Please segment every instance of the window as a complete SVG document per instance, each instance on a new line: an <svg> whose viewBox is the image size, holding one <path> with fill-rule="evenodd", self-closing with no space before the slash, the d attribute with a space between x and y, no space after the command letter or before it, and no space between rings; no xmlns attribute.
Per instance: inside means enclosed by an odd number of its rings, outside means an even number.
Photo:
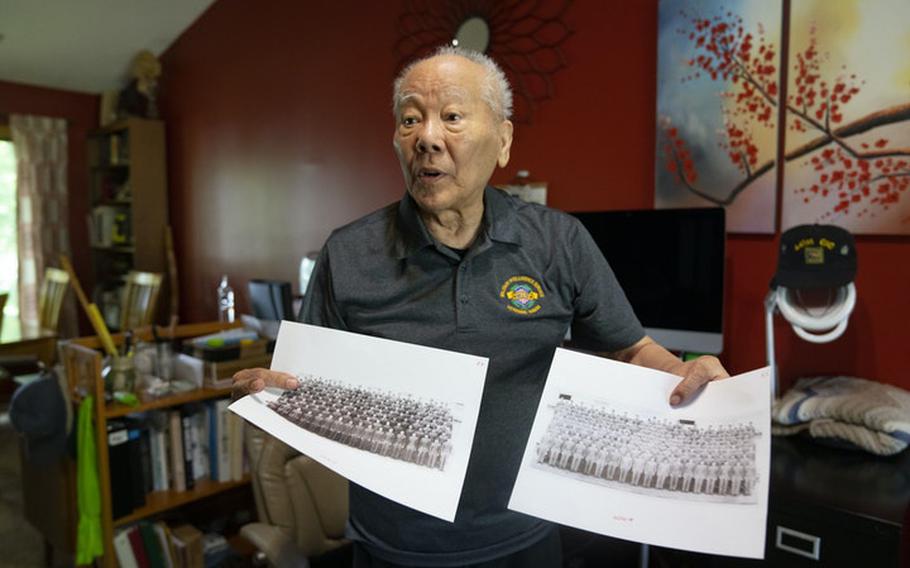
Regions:
<svg viewBox="0 0 910 568"><path fill-rule="evenodd" d="M3 312L7 318L18 318L18 299L17 282L18 274L16 192L16 163L13 145L9 140L0 139L0 292L9 292L9 297Z"/></svg>

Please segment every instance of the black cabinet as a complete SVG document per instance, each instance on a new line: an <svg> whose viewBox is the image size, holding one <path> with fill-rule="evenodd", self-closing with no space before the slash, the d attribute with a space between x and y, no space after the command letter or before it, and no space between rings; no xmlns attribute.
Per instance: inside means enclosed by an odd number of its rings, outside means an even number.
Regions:
<svg viewBox="0 0 910 568"><path fill-rule="evenodd" d="M878 457L862 451L826 447L807 439L774 437L772 447L765 560L751 560L695 554L659 549L653 555L659 560L651 566L733 568L750 567L813 568L893 568L910 566L910 516L910 451L891 457Z"/></svg>
<svg viewBox="0 0 910 568"><path fill-rule="evenodd" d="M772 445L771 479L766 557L766 564L774 566L860 566L889 567L910 566L908 520L908 505L910 501L910 453L906 452L893 457L878 457L865 452L825 447L810 440L774 437Z"/></svg>

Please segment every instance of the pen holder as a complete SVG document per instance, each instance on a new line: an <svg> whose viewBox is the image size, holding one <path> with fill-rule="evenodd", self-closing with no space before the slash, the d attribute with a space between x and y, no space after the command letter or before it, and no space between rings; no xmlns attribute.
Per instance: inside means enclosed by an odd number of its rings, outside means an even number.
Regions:
<svg viewBox="0 0 910 568"><path fill-rule="evenodd" d="M117 356L112 358L111 365L111 369L108 378L109 390L112 392L133 392L135 384L135 367L133 358L128 356Z"/></svg>

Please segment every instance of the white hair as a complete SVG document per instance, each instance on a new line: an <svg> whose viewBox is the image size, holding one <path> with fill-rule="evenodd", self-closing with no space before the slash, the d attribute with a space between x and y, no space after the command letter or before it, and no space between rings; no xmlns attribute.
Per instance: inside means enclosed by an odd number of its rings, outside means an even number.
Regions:
<svg viewBox="0 0 910 568"><path fill-rule="evenodd" d="M513 107L513 96L511 87L502 68L488 55L466 48L444 45L429 55L411 62L401 72L394 81L393 102L393 112L397 113L403 100L402 86L407 75L418 65L432 58L440 56L458 56L469 60L483 67L485 71L485 75L481 88L481 97L498 119L507 120L511 118Z"/></svg>

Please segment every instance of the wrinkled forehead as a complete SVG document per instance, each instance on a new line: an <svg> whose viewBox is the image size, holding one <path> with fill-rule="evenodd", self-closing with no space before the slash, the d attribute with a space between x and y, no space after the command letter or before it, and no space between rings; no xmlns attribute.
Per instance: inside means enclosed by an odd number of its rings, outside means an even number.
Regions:
<svg viewBox="0 0 910 568"><path fill-rule="evenodd" d="M482 67L469 60L459 57L438 57L422 62L409 71L402 81L400 93L400 104L406 104L410 101L418 100L425 103L432 99L439 101L468 103L481 100L483 71Z"/></svg>
<svg viewBox="0 0 910 568"><path fill-rule="evenodd" d="M405 106L409 104L426 104L432 101L443 103L467 103L472 101L478 95L474 95L467 89L458 85L440 85L436 86L416 84L411 89L406 83L402 90L402 95L400 99L400 105Z"/></svg>

